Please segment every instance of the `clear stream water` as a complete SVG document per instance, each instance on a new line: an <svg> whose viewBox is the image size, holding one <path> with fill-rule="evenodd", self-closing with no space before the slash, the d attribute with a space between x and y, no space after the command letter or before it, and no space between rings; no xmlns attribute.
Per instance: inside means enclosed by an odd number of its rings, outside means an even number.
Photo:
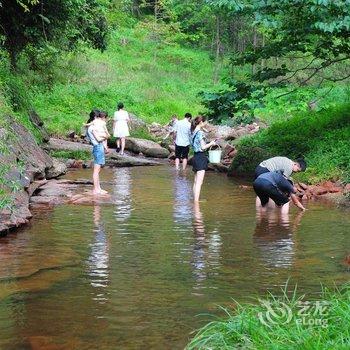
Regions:
<svg viewBox="0 0 350 350"><path fill-rule="evenodd" d="M70 349L183 349L194 330L212 320L210 314L220 314L217 305L227 306L234 303L233 298L239 301L252 301L252 297L265 295L267 290L279 293L289 277L290 290L297 282L300 292L316 298L322 283L326 285L341 284L349 280L349 268L342 263L350 251L350 212L317 202L308 203L309 210L303 214L293 208L289 215L281 217L273 211L266 217L257 217L253 190L241 188L236 181L220 174L208 173L205 180L200 207L193 208L191 189L193 176L190 170L186 176L179 175L169 166L156 167L108 169L103 171L103 177L112 196L113 204L97 205L63 205L50 210L38 212L29 226L0 240L0 349ZM69 178L90 178L90 171L78 171L70 174Z"/></svg>

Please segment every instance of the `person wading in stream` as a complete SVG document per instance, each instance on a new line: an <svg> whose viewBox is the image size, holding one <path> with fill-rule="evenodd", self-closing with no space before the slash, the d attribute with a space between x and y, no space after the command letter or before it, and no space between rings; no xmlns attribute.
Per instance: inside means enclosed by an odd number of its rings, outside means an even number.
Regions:
<svg viewBox="0 0 350 350"><path fill-rule="evenodd" d="M189 148L191 141L191 122L192 116L190 113L186 113L184 119L175 123L174 130L176 135L175 142L175 167L178 171L179 169L180 160L182 160L182 169L185 170L187 165L187 161L189 152Z"/></svg>
<svg viewBox="0 0 350 350"><path fill-rule="evenodd" d="M256 204L259 209L265 211L269 203L270 199L275 203L277 207L281 208L281 213L284 214L289 212L289 204L290 200L300 209L304 211L307 209L303 206L296 195L296 190L291 180L289 180L279 171L276 172L267 172L260 175L256 178L253 184L253 187L256 194L258 196Z"/></svg>
<svg viewBox="0 0 350 350"><path fill-rule="evenodd" d="M103 126L103 119L104 121L108 113L102 112L97 112L94 110L90 113L90 117L95 115L94 119L97 123L95 122L90 125L87 130L87 135L90 141L93 146L93 151L92 151L94 159L93 180L93 195L100 195L107 194L107 191L101 189L100 182L99 174L101 169L101 167L105 165L105 152L103 142L108 139L107 134L105 137L101 137ZM98 129L101 127L101 130Z"/></svg>
<svg viewBox="0 0 350 350"><path fill-rule="evenodd" d="M200 197L201 187L204 179L205 173L208 167L208 159L204 151L217 143L214 141L206 144L205 139L202 129L206 125L206 121L205 117L201 116L197 116L191 123L191 132L192 134L191 139L191 143L194 151L193 164L193 170L195 173L194 183L193 187L194 201L198 202Z"/></svg>

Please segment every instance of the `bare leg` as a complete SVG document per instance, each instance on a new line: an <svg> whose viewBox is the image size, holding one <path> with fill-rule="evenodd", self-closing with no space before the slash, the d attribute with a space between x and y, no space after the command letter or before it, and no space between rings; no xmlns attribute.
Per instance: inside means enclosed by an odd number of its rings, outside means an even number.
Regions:
<svg viewBox="0 0 350 350"><path fill-rule="evenodd" d="M194 195L194 201L197 202L199 201L200 194L201 190L201 188L205 174L205 170L201 170L197 172L195 177L195 181L193 189Z"/></svg>
<svg viewBox="0 0 350 350"><path fill-rule="evenodd" d="M262 207L260 198L257 196L256 197L256 208L261 208Z"/></svg>
<svg viewBox="0 0 350 350"><path fill-rule="evenodd" d="M289 209L290 205L289 207L289 202L285 204L281 207L281 214L287 214L289 213Z"/></svg>
<svg viewBox="0 0 350 350"><path fill-rule="evenodd" d="M274 201L270 198L268 203L267 206L269 208L276 208L276 205Z"/></svg>
<svg viewBox="0 0 350 350"><path fill-rule="evenodd" d="M121 139L117 138L116 143L117 149L120 149L120 140Z"/></svg>
<svg viewBox="0 0 350 350"><path fill-rule="evenodd" d="M122 137L121 140L121 154L123 155L124 154L125 144L125 137Z"/></svg>
<svg viewBox="0 0 350 350"><path fill-rule="evenodd" d="M178 158L176 158L175 161L175 166L176 170L179 170L180 159Z"/></svg>
<svg viewBox="0 0 350 350"><path fill-rule="evenodd" d="M187 166L187 162L188 162L187 158L184 158L183 161L182 165L182 169L185 170Z"/></svg>
<svg viewBox="0 0 350 350"><path fill-rule="evenodd" d="M101 167L100 165L96 164L94 165L93 174L93 194L101 194L101 190L100 183L99 175Z"/></svg>

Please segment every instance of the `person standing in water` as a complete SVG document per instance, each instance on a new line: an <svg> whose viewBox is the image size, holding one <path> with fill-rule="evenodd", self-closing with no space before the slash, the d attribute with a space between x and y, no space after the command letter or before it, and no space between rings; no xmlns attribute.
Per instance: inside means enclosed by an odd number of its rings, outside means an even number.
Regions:
<svg viewBox="0 0 350 350"><path fill-rule="evenodd" d="M125 146L125 138L129 136L130 136L129 131L129 126L128 124L130 121L129 113L124 109L124 104L120 102L119 104L118 102L117 110L114 114L113 131L113 136L117 138L116 144L117 146L117 152L121 151L120 154L122 155L124 154Z"/></svg>
<svg viewBox="0 0 350 350"><path fill-rule="evenodd" d="M94 113L96 111L92 111L90 114L91 117L95 113L95 117L94 119L98 123L91 123L87 130L87 135L93 147L94 166L93 171L93 195L100 195L107 194L107 191L101 189L100 182L99 174L100 174L101 167L105 165L105 152L103 143L105 139L101 139L100 137L102 130L99 130L99 127L103 125L102 121L108 113L102 112ZM102 141L98 141L99 138Z"/></svg>
<svg viewBox="0 0 350 350"><path fill-rule="evenodd" d="M202 185L204 179L205 173L208 167L208 159L204 151L217 143L214 141L209 142L211 143L206 143L203 131L202 130L206 124L206 119L202 116L198 116L191 122L191 132L192 134L191 139L191 143L194 151L193 164L193 170L195 173L194 183L193 187L194 201L198 203L199 199Z"/></svg>
<svg viewBox="0 0 350 350"><path fill-rule="evenodd" d="M175 168L179 171L180 160L182 160L182 169L184 170L186 169L189 151L189 146L191 142L191 122L192 116L190 113L186 113L184 119L176 123L174 127L174 131L176 135L175 142Z"/></svg>

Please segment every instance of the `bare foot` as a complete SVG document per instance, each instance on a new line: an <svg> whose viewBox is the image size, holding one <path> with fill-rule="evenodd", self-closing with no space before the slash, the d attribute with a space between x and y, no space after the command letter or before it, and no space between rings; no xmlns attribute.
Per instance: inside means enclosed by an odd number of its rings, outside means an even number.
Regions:
<svg viewBox="0 0 350 350"><path fill-rule="evenodd" d="M95 190L91 193L94 195L104 195L108 194L108 192L104 190L100 189L101 190L96 190L95 192Z"/></svg>
<svg viewBox="0 0 350 350"><path fill-rule="evenodd" d="M99 190L94 191L96 190L92 191L92 194L95 195L102 195L102 192Z"/></svg>

